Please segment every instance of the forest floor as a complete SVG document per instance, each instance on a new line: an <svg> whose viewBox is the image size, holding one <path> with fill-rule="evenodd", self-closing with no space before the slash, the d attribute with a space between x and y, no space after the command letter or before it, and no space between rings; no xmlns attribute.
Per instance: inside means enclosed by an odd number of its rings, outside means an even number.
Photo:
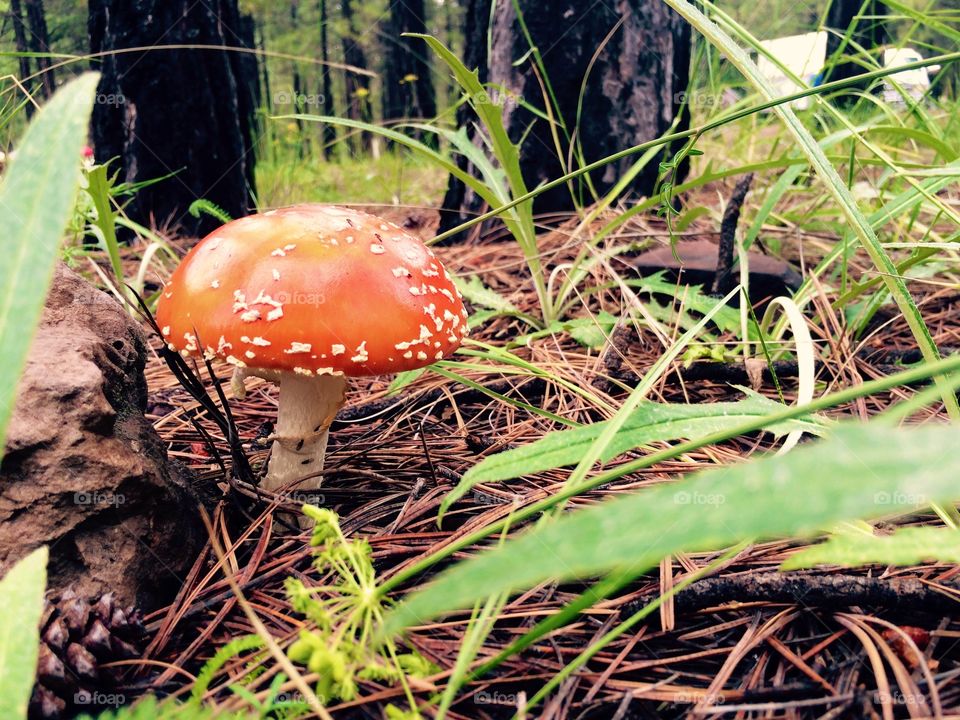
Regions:
<svg viewBox="0 0 960 720"><path fill-rule="evenodd" d="M927 717L960 706L960 619L943 610L957 592L960 567L943 565L777 574L777 568L801 543L769 542L745 548L713 576L663 604L648 620L597 654L532 714L544 718L758 717ZM568 474L562 470L474 488L437 526L438 506L468 468L490 453L529 442L558 427L544 418L429 372L391 398L387 393L390 377L353 380L347 403L333 427L321 502L338 513L345 533L370 541L379 578L389 578L429 553L557 490ZM282 584L289 575L317 580L305 531L291 534L279 515L251 489L231 484L187 414L198 406L156 355L148 362L149 415L177 460L190 467L200 482L224 491L213 522L235 578L254 610L281 643L295 635L305 622L291 610ZM546 378L508 376L479 362L469 379L502 395L581 422L603 419L560 381L588 387L615 408L638 377L664 352L663 338L642 326L620 327L605 350L589 350L565 335L542 336L513 351L550 372ZM582 650L638 607L720 556L718 552L670 557L658 569L499 667L494 674L465 686L453 706L449 718L505 718ZM138 676L140 688L175 694L227 640L253 631L208 547L169 607L148 617L150 665ZM844 323L824 290L814 303L818 393L885 375L910 357L915 345L901 316L883 312L860 340L837 341ZM475 275L522 310L535 312L537 301L518 246L505 238L437 248L447 268L461 276ZM737 360L676 364L657 384L650 398L667 402L699 403L742 398L734 383L750 384L775 400L779 395L770 377L749 377ZM577 507L776 447L774 436L760 433L699 451L578 496L570 505ZM547 584L512 598L501 613L480 657L491 657L534 624L568 604L584 586ZM412 689L420 698L436 691L449 676L463 640L468 612L413 629L404 640L443 670ZM273 385L256 380L243 401L231 397L230 406L250 462L258 468L267 452L253 442L276 416L276 397ZM931 285L917 300L938 346L960 346L960 293ZM329 707L335 717L382 717L385 703L403 701L402 689L363 682L359 700ZM608 242L635 242L637 250L670 242L662 220L642 215ZM826 236L783 234L781 247L789 259L811 261L835 240ZM576 251L564 226L543 235L543 261L548 268L573 260ZM475 330L472 339L501 345L526 332L517 321L501 317ZM396 222L431 238L436 222L435 212L376 209ZM583 310L621 315L625 300L615 287L585 298ZM832 412L866 418L882 410L895 396L873 396ZM702 218L686 229L685 237L717 241L716 226ZM787 368L779 378L785 402L796 400L796 380ZM223 457L230 458L229 446L215 425L200 419ZM635 252L617 256L615 272L630 276ZM248 670L240 659L226 664L225 676L239 677ZM853 277L868 271L868 261L857 254L850 263ZM247 684L252 693L267 687L274 669ZM224 708L239 707L240 699L222 691L216 698ZM902 585L872 582L877 577L902 579ZM930 522L929 516L915 515L905 522ZM227 366L216 366L220 378L229 379Z"/></svg>

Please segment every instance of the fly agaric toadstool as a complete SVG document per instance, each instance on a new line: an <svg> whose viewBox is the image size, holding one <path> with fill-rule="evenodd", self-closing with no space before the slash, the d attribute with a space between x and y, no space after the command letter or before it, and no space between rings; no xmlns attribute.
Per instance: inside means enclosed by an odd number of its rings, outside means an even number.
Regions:
<svg viewBox="0 0 960 720"><path fill-rule="evenodd" d="M458 348L465 334L467 314L459 292L435 255L418 239L379 218L355 210L317 205L299 205L238 219L212 232L188 253L165 286L155 316L168 347L183 354L222 358L235 367L234 386L240 392L244 376L258 376L280 385L278 419L264 489L275 491L304 478L301 489L319 488L330 423L343 403L347 377L386 374L420 368L443 358Z"/></svg>

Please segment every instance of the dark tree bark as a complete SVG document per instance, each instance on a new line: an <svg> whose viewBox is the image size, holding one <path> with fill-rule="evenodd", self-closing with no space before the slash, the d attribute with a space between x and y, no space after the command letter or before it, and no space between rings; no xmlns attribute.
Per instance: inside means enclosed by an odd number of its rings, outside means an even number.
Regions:
<svg viewBox="0 0 960 720"><path fill-rule="evenodd" d="M49 34L47 28L45 11L42 0L25 0L28 24L30 29L29 43L31 51L38 53L49 53L50 49L49 42ZM43 94L45 98L49 98L55 90L55 76L51 66L50 58L44 57L37 57L36 62L38 70L41 74Z"/></svg>
<svg viewBox="0 0 960 720"><path fill-rule="evenodd" d="M437 115L436 97L428 48L422 40L402 37L404 33L426 34L427 29L424 0L401 0L391 4L384 98L384 120L391 120L408 118L431 119Z"/></svg>
<svg viewBox="0 0 960 720"><path fill-rule="evenodd" d="M9 13L14 33L16 51L21 54L18 58L20 80L24 83L31 74L30 58L25 55L29 50L20 0L11 0ZM35 108L31 101L25 105L28 119L33 115Z"/></svg>
<svg viewBox="0 0 960 720"><path fill-rule="evenodd" d="M139 182L177 173L172 177L140 190L126 209L133 219L147 225L179 225L185 232L203 234L217 225L206 215L197 220L187 213L190 204L199 197L223 207L232 217L244 216L252 203L254 162L252 122L257 93L255 59L243 53L198 49L164 49L164 45L192 44L236 47L252 45L253 24L241 19L236 0L213 0L201 4L186 0L89 0L89 34L93 53L149 46L144 52L108 54L97 64L103 75L98 92L105 101L96 103L92 125L98 162L118 158L121 181Z"/></svg>
<svg viewBox="0 0 960 720"><path fill-rule="evenodd" d="M690 52L690 27L660 0L622 0L598 5L589 0L556 0L547 4L538 0L517 0L534 44L539 50L567 131L579 141L585 162L590 163L628 147L657 138L668 130L680 112L679 131L689 126L689 115L680 98L688 83ZM521 163L527 184L530 189L564 174L568 158L559 156L547 122L525 109L519 99L543 110L547 104L530 57L516 65L531 49L521 30L513 2L498 3L491 22L491 57L480 57L481 77L485 63L489 81L506 89L500 96L507 131L516 143L522 140ZM481 209L477 199L467 192L451 187L446 208L455 211L443 217L446 228ZM476 23L490 7L486 0L471 0L468 19L467 55L486 49L486 38L473 36L484 31L486 22ZM576 206L569 188L561 187L539 195L534 206L537 213L566 212ZM634 156L609 165L591 175L592 184L601 195L615 185L636 160ZM635 195L650 195L658 179L658 162L651 162L628 189ZM588 68L590 73L578 123L579 92ZM621 19L623 23L604 46L605 38ZM589 69L593 53L604 45L593 67ZM561 135L564 156L570 143ZM462 201L454 204L456 194L461 193Z"/></svg>
<svg viewBox="0 0 960 720"><path fill-rule="evenodd" d="M336 116L336 110L332 84L332 73L329 65L330 59L328 29L329 19L328 15L327 0L318 0L320 20L320 41L321 59L323 64L320 93L322 99L321 110L324 116ZM328 123L324 123L322 131L321 140L323 158L329 159L337 139L336 127Z"/></svg>
<svg viewBox="0 0 960 720"><path fill-rule="evenodd" d="M464 38L463 61L467 69L476 70L481 83L488 83L489 73L487 58L487 40L492 4L492 0L465 0L462 26ZM451 176L441 210L439 232L444 232L453 228L470 218L483 208L482 200L462 183ZM457 127L468 127L473 120L470 108L464 103L457 109ZM464 171L471 172L471 165L463 155L456 155L455 159L459 168ZM458 87L454 84L452 97L456 98L460 95ZM463 235L452 239L464 239Z"/></svg>
<svg viewBox="0 0 960 720"><path fill-rule="evenodd" d="M886 5L878 0L831 0L826 25L830 30L827 36L827 59L824 81L831 81L847 79L868 71L867 67L854 61L842 61L843 57L857 56L862 52L860 48L869 50L880 47L887 41L887 33L883 18L887 13ZM860 83L849 87L850 94L865 89L867 83ZM844 38L850 30L849 40Z"/></svg>
<svg viewBox="0 0 960 720"><path fill-rule="evenodd" d="M348 69L345 73L345 98L347 118L369 123L372 119L370 92L370 78L366 75L354 72ZM361 70L367 70L366 57L356 31L353 10L351 0L341 0L341 12L346 25L346 31L342 37L342 45L345 64ZM370 142L367 132L354 137L352 144L355 151L370 147Z"/></svg>

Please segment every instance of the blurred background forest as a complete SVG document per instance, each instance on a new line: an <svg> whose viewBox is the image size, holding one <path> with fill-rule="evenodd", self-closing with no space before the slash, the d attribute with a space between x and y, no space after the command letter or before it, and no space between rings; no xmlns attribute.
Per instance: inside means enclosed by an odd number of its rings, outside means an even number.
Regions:
<svg viewBox="0 0 960 720"><path fill-rule="evenodd" d="M106 71L93 127L98 162L121 157L122 179L139 183L179 173L187 195L179 198L177 184L163 181L155 191L148 189L127 209L141 222L158 226L183 225L189 233L212 227L192 225L182 209L196 197L204 197L236 216L247 210L305 201L338 202L438 207L463 210L468 201L447 195L447 173L403 147L352 128L295 119L294 115L334 116L384 126L423 121L448 130L465 124L461 94L451 74L420 39L400 37L405 32L433 34L485 80L489 71L491 0L227 0L199 4L176 0L156 5L149 2L113 3L106 0L14 0L0 4L1 74L31 79L26 89L41 99L70 77L89 68ZM829 52L835 53L850 25L870 53L872 46L909 44L927 57L955 49L959 0L909 0L885 4L840 0L830 3L731 0L723 9L761 40L830 28ZM585 148L588 161L660 135L676 116L691 112L696 123L708 121L750 93L741 77L702 40L681 29L676 46L689 53L689 72L680 66L665 98L660 98L662 121L647 134L625 132L603 147ZM556 57L556 46L579 45L568 61L576 72L550 78L554 84L580 89L581 68L608 39L606 17L583 35L567 37L571 24L558 16L553 30L541 27L538 44L551 34L549 48ZM230 46L229 70L218 68L216 54L202 50L110 56L112 50L158 45ZM26 101L24 94L6 94L1 142L9 151L29 113L8 112ZM530 118L545 111L542 77L539 97L498 98L498 102L522 103L529 112L515 142L530 131ZM147 150L124 148L123 112L138 103L137 135ZM956 66L948 66L934 82L934 94L953 97L957 83ZM554 16L547 3L524 2L529 26ZM547 168L529 187L559 173L560 165ZM656 3L633 2L641 16ZM650 193L656 172L637 188ZM446 229L465 216L457 213L440 225ZM431 144L450 145L443 137L428 133ZM723 164L727 158L716 152L707 160ZM654 21L651 32L657 33L668 20ZM649 68L649 78L664 69L656 63ZM165 195L165 200L150 200L151 191ZM514 43L514 58L526 62ZM681 103L686 88L692 101ZM12 56L18 50L35 56ZM678 129L690 122L682 116Z"/></svg>

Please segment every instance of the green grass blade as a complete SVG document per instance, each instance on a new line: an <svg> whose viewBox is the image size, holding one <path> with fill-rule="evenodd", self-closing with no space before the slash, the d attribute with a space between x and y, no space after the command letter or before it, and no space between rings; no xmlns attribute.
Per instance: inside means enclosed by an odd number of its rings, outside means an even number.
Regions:
<svg viewBox="0 0 960 720"><path fill-rule="evenodd" d="M563 488L555 494L517 510L509 519L515 525L546 512L578 494L683 455L737 436L756 431L773 422L790 420L851 402L856 399L914 383L942 373L948 375L960 371L960 355L954 355L941 361L919 365L895 374L848 387L831 394L819 397L802 407L791 406L776 415L759 421L749 421L740 426L647 455L593 476L580 486ZM460 536L428 556L413 563L383 582L380 587L380 593L385 595L395 590L414 577L433 567L440 561L483 540L490 535L500 531L505 527L506 520L499 520L471 533ZM958 377L954 376L951 381L956 385Z"/></svg>
<svg viewBox="0 0 960 720"><path fill-rule="evenodd" d="M741 401L690 405L646 402L635 411L600 454L600 462L606 462L628 451L656 442L698 438L782 411L785 406L754 393ZM574 429L549 433L533 443L490 456L468 470L454 490L449 493L441 505L441 514L479 483L497 482L577 464L587 450L606 428L607 422L598 422ZM780 436L796 429L818 435L826 431L823 424L811 419L800 419L784 423L777 423L767 429Z"/></svg>
<svg viewBox="0 0 960 720"><path fill-rule="evenodd" d="M789 558L781 567L785 570L809 568L819 565L833 565L847 567L854 567L872 564L904 566L918 565L930 562L960 563L960 534L948 528L927 526L900 529L891 535L875 536L862 534L836 535L822 543L798 552Z"/></svg>
<svg viewBox="0 0 960 720"><path fill-rule="evenodd" d="M915 507L915 497L928 502L951 499L960 494L956 484L960 463L953 456L956 427L930 426L907 430L853 423L836 427L829 440L803 446L788 454L702 472L677 483L664 483L641 492L611 500L534 528L495 550L485 552L442 573L429 587L410 596L386 620L389 633L469 605L492 593L531 587L541 582L590 577L618 570L653 567L667 554L718 550L748 538L808 537L835 523L858 518L873 518Z"/></svg>
<svg viewBox="0 0 960 720"><path fill-rule="evenodd" d="M48 554L46 547L41 547L17 563L0 582L0 717L12 720L24 720L27 716L27 708L34 682L39 646L39 626L46 583L46 570Z"/></svg>
<svg viewBox="0 0 960 720"><path fill-rule="evenodd" d="M13 409L17 385L42 309L62 237L71 215L81 176L80 154L87 135L87 129L99 75L91 73L79 77L60 90L32 121L23 137L16 156L0 184L0 205L3 209L5 222L3 244L4 264L0 274L0 456L4 445L6 426Z"/></svg>

